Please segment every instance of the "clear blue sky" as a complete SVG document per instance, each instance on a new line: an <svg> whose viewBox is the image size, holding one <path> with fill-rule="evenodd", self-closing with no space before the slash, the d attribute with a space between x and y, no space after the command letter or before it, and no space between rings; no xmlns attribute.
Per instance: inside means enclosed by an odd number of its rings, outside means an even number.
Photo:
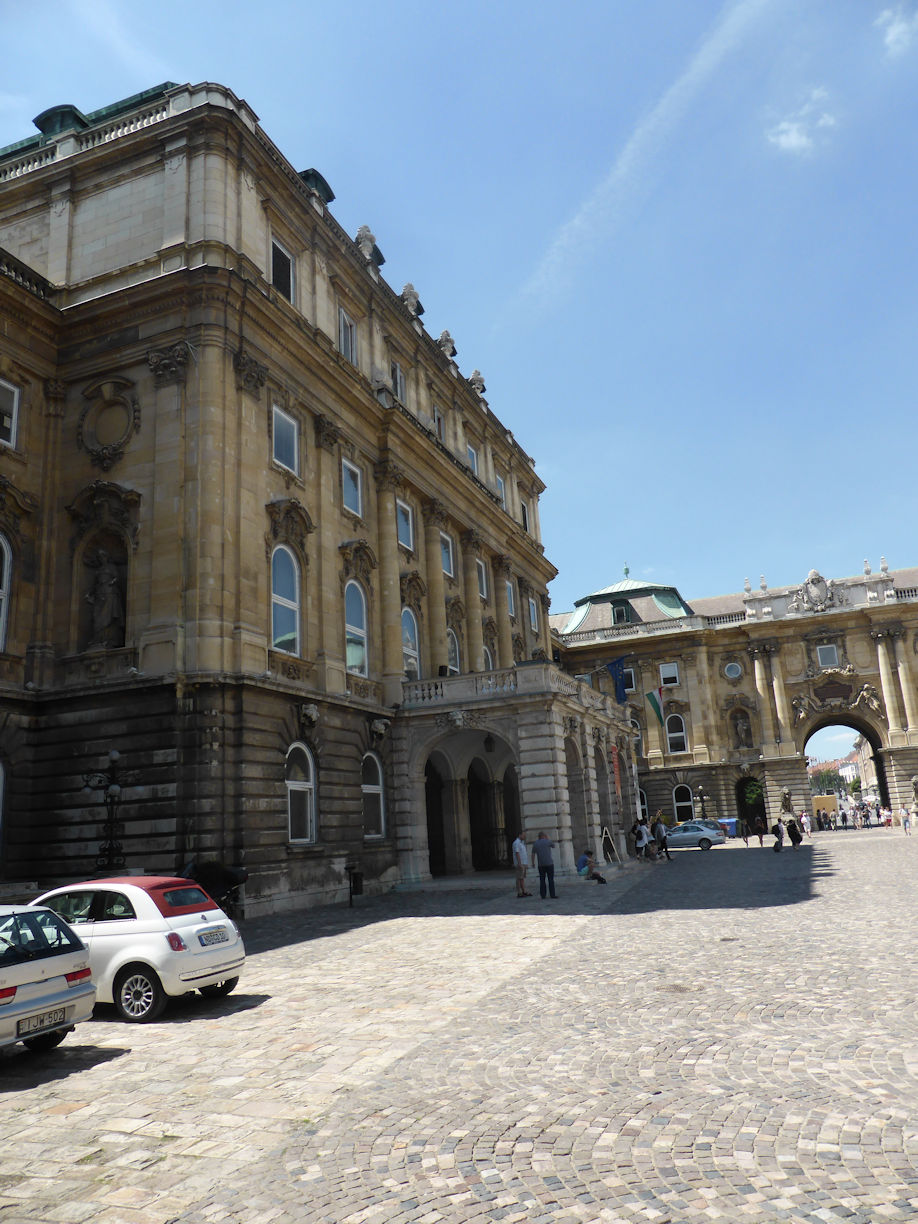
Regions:
<svg viewBox="0 0 918 1224"><path fill-rule="evenodd" d="M245 99L295 168L318 167L337 195L332 211L350 234L369 223L387 260L383 273L396 289L411 280L421 295L430 332L452 331L462 372L482 369L491 407L533 456L549 488L540 507L547 554L561 571L551 591L557 612L623 573L675 584L687 598L740 590L745 576L777 585L801 582L810 568L840 578L885 555L893 568L917 564L915 402L918 384L916 206L918 195L918 0L595 0L540 7L514 0L460 3L349 0L347 4L173 2L134 7L109 0L62 0L39 6L0 0L5 73L0 95L0 146L30 135L35 114L65 101L88 111L161 82L219 81Z"/></svg>

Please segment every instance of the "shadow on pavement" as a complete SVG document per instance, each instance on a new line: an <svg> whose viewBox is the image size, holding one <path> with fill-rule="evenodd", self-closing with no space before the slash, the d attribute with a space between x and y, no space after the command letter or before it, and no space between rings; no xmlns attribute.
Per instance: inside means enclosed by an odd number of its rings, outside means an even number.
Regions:
<svg viewBox="0 0 918 1224"><path fill-rule="evenodd" d="M45 1053L34 1053L19 1044L0 1051L0 1095L8 1091L20 1091L66 1079L71 1075L83 1072L92 1067L115 1060L131 1052L129 1048L101 1048L87 1044L81 1044L70 1034L61 1045Z"/></svg>

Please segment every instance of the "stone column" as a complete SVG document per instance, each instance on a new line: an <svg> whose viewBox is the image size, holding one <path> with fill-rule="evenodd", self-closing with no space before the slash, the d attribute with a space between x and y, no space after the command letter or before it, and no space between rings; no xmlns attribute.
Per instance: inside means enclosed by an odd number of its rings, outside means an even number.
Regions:
<svg viewBox="0 0 918 1224"><path fill-rule="evenodd" d="M376 465L374 472L377 489L377 507L380 583L380 605L383 650L382 664L383 700L386 705L400 704L402 697L402 681L404 673L401 638L401 603L396 516L396 491L403 483L402 473L393 463L386 461Z"/></svg>
<svg viewBox="0 0 918 1224"><path fill-rule="evenodd" d="M903 631L896 631L892 637L892 652L895 657L900 688L903 696L908 728L912 742L918 742L918 695L915 690L915 681L907 646L907 637Z"/></svg>
<svg viewBox="0 0 918 1224"><path fill-rule="evenodd" d="M530 621L529 600L532 595L532 589L530 583L525 578L520 578L517 583L517 591L519 600L518 617L522 633L523 647L523 658L528 659L532 657L532 651L535 644Z"/></svg>
<svg viewBox="0 0 918 1224"><path fill-rule="evenodd" d="M551 633L549 621L549 613L551 601L547 593L541 592L538 597L541 608L541 640L546 659L551 662L553 657L552 654Z"/></svg>
<svg viewBox="0 0 918 1224"><path fill-rule="evenodd" d="M481 537L475 530L469 530L461 536L464 591L465 595L468 662L468 669L473 672L480 672L484 670L481 598L478 586L478 574L477 563L481 550Z"/></svg>
<svg viewBox="0 0 918 1224"><path fill-rule="evenodd" d="M753 660L755 685L759 701L763 746L772 746L775 742L775 731L771 705L771 700L766 669L766 652L764 646L750 645L747 649Z"/></svg>
<svg viewBox="0 0 918 1224"><path fill-rule="evenodd" d="M764 647L770 658L772 675L772 685L778 724L778 737L782 744L788 744L792 742L792 725L783 677L783 670L779 659L780 649L777 643Z"/></svg>
<svg viewBox="0 0 918 1224"><path fill-rule="evenodd" d="M492 571L494 586L495 609L498 632L498 668L509 668L514 664L511 628L506 584L511 578L511 562L508 556L502 554L492 558Z"/></svg>
<svg viewBox="0 0 918 1224"><path fill-rule="evenodd" d="M695 763L707 763L710 759L710 731L707 715L707 701L699 683L699 662L693 654L683 655L683 660L686 666L686 674L689 699L691 726L691 741L689 745ZM700 649L705 652L701 662L706 671L706 647Z"/></svg>
<svg viewBox="0 0 918 1224"><path fill-rule="evenodd" d="M880 629L872 629L870 633L876 644L883 697L886 710L890 734L903 728L903 720L894 672L896 663L895 654L894 630Z"/></svg>
<svg viewBox="0 0 918 1224"><path fill-rule="evenodd" d="M327 693L340 693L346 691L346 672L344 638L344 615L338 578L339 564L336 534L327 529L319 532L317 577L319 590L317 601L318 630L316 684ZM324 520L337 502L337 469L336 462L339 431L330 418L320 415L313 421L319 482L318 508Z"/></svg>
<svg viewBox="0 0 918 1224"><path fill-rule="evenodd" d="M446 507L439 501L434 499L427 502L423 509L425 528L425 549L426 557L431 670L434 676L439 676L441 668L446 668L448 661L446 626L445 592L440 541L440 532L447 519Z"/></svg>

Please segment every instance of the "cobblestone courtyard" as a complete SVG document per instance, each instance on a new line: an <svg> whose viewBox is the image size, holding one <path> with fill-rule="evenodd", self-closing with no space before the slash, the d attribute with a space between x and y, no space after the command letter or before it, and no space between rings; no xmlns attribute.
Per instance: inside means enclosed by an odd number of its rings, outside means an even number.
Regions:
<svg viewBox="0 0 918 1224"><path fill-rule="evenodd" d="M561 879L558 901L516 900L511 885L405 894L246 925L250 962L236 995L214 1004L197 997L175 1003L153 1026L126 1026L102 1008L53 1054L37 1058L18 1048L0 1055L0 1216L6 1224L45 1221L139 1224L294 1221L350 1224L664 1222L911 1221L918 1219L918 1026L915 1019L917 842L897 830L822 834L795 854L733 844L710 853L679 851L672 862L611 873L608 888Z"/></svg>

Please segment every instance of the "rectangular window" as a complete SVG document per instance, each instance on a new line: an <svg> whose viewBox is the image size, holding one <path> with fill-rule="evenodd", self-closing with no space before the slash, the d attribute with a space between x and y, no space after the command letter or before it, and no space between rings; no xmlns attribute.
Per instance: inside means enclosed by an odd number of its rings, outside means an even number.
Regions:
<svg viewBox="0 0 918 1224"><path fill-rule="evenodd" d="M404 371L399 362L393 361L391 364L391 383L393 392L396 398L403 404L407 403L406 390L406 380Z"/></svg>
<svg viewBox="0 0 918 1224"><path fill-rule="evenodd" d="M295 419L282 410L276 403L273 407L273 455L275 462L294 473L299 475L298 452L298 425Z"/></svg>
<svg viewBox="0 0 918 1224"><path fill-rule="evenodd" d="M837 647L833 644L827 645L820 645L816 648L818 663L821 668L837 668L839 665Z"/></svg>
<svg viewBox="0 0 918 1224"><path fill-rule="evenodd" d="M441 554L443 573L451 577L454 575L453 550L453 543L451 538L441 531L440 536Z"/></svg>
<svg viewBox="0 0 918 1224"><path fill-rule="evenodd" d="M661 686L679 686L679 672L677 663L665 663L660 665L659 669L660 681Z"/></svg>
<svg viewBox="0 0 918 1224"><path fill-rule="evenodd" d="M344 357L353 364L357 366L357 342L356 325L344 309L339 307L339 350Z"/></svg>
<svg viewBox="0 0 918 1224"><path fill-rule="evenodd" d="M467 446L467 455L469 467L474 475L478 476L478 452L476 448L469 443Z"/></svg>
<svg viewBox="0 0 918 1224"><path fill-rule="evenodd" d="M15 447L18 420L19 390L16 386L0 379L0 443Z"/></svg>
<svg viewBox="0 0 918 1224"><path fill-rule="evenodd" d="M483 560L476 559L476 564L479 594L482 599L488 599L488 587L487 568Z"/></svg>
<svg viewBox="0 0 918 1224"><path fill-rule="evenodd" d="M495 478L498 495L502 508L506 510L506 492L504 479L500 475L496 475Z"/></svg>
<svg viewBox="0 0 918 1224"><path fill-rule="evenodd" d="M344 507L358 516L362 516L362 474L359 468L343 458L342 463L342 498Z"/></svg>
<svg viewBox="0 0 918 1224"><path fill-rule="evenodd" d="M521 498L520 505L521 524L525 532L529 532L530 528L530 518L528 502Z"/></svg>
<svg viewBox="0 0 918 1224"><path fill-rule="evenodd" d="M411 507L399 500L396 503L397 535L398 543L408 550L414 550L413 527L413 516Z"/></svg>
<svg viewBox="0 0 918 1224"><path fill-rule="evenodd" d="M513 585L511 581L507 580L506 585L508 609L508 613L511 617L515 616L515 595Z"/></svg>
<svg viewBox="0 0 918 1224"><path fill-rule="evenodd" d="M613 618L615 624L623 624L629 622L629 607L626 605L618 605L614 607L614 614Z"/></svg>
<svg viewBox="0 0 918 1224"><path fill-rule="evenodd" d="M434 405L432 410L433 414L434 429L438 438L441 442L445 442L446 431L444 414L438 406Z"/></svg>
<svg viewBox="0 0 918 1224"><path fill-rule="evenodd" d="M530 596L528 600L530 629L533 633L537 633L539 628L538 611L536 600Z"/></svg>
<svg viewBox="0 0 918 1224"><path fill-rule="evenodd" d="M632 692L636 691L636 682L634 668L624 668L623 672L625 692Z"/></svg>
<svg viewBox="0 0 918 1224"><path fill-rule="evenodd" d="M272 283L276 290L288 301L293 302L293 257L276 241L272 241Z"/></svg>

